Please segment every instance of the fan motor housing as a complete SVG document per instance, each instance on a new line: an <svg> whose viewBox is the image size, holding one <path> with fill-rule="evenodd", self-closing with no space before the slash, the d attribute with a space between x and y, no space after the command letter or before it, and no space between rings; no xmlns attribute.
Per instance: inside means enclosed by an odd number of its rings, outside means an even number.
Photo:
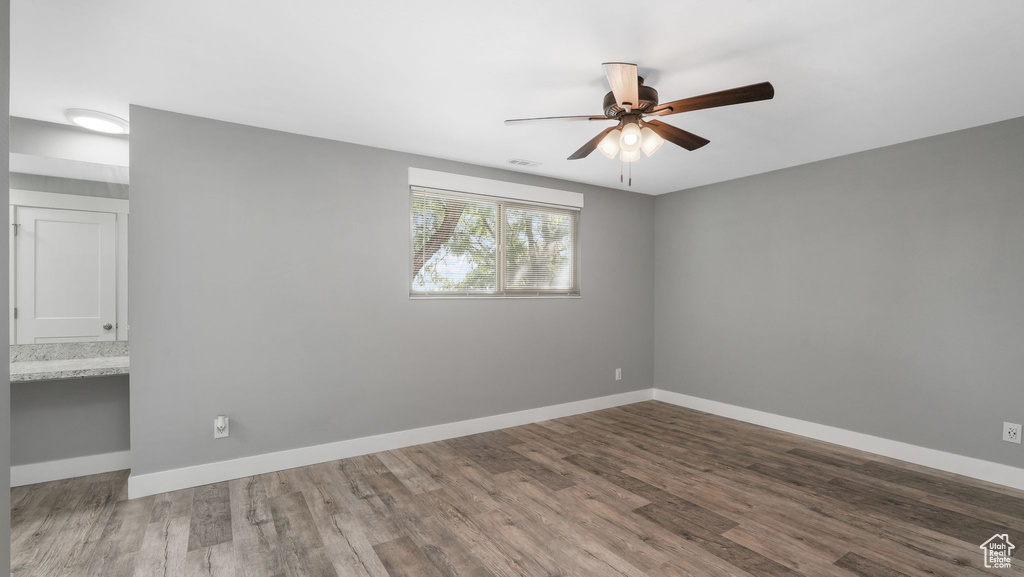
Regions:
<svg viewBox="0 0 1024 577"><path fill-rule="evenodd" d="M643 78L640 76L638 90L639 102L638 106L633 107L632 111L645 111L657 105L658 103L658 93L654 88L643 85ZM612 92L608 92L604 98L603 106L605 115L611 118L617 117L625 111L617 102L616 98Z"/></svg>

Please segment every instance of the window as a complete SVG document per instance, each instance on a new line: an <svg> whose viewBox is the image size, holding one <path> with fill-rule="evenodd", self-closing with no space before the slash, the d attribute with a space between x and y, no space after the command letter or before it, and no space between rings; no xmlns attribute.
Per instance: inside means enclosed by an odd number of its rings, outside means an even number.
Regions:
<svg viewBox="0 0 1024 577"><path fill-rule="evenodd" d="M568 208L411 187L411 296L579 296L579 209Z"/></svg>

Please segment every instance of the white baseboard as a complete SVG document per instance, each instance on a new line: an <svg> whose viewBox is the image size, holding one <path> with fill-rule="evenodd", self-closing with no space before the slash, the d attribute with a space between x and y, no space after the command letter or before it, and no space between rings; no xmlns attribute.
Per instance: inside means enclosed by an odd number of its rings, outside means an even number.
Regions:
<svg viewBox="0 0 1024 577"><path fill-rule="evenodd" d="M10 472L12 487L27 485L120 470L130 469L130 451L125 451L22 465L12 466Z"/></svg>
<svg viewBox="0 0 1024 577"><path fill-rule="evenodd" d="M646 389L632 392L397 432L146 474L130 476L128 483L129 497L134 498L260 474L426 443L620 406L653 399L929 467L1024 490L1024 469L932 449L821 424L660 389ZM16 486L129 468L129 452L125 452L11 467L12 486Z"/></svg>
<svg viewBox="0 0 1024 577"><path fill-rule="evenodd" d="M653 388L468 420L319 445L152 473L130 476L128 482L129 499L261 474L448 439L615 407L653 399Z"/></svg>
<svg viewBox="0 0 1024 577"><path fill-rule="evenodd" d="M655 388L652 395L656 400L819 440L965 476L1024 490L1024 469L955 454L798 419Z"/></svg>

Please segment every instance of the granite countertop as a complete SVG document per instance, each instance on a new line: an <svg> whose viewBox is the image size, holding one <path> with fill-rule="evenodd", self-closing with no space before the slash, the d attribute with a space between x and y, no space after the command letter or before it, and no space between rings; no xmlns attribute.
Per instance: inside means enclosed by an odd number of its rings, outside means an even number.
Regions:
<svg viewBox="0 0 1024 577"><path fill-rule="evenodd" d="M36 345L11 345L10 350L10 372L11 382L37 381L81 378L99 376L129 374L128 342L124 341L110 342L63 343Z"/></svg>

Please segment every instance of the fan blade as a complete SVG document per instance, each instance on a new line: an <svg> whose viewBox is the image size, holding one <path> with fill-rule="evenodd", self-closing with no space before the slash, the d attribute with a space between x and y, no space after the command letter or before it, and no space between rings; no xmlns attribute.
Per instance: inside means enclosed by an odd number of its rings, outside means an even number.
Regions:
<svg viewBox="0 0 1024 577"><path fill-rule="evenodd" d="M701 148L710 142L709 140L671 125L655 120L650 120L643 123L664 139L688 150L692 151Z"/></svg>
<svg viewBox="0 0 1024 577"><path fill-rule="evenodd" d="M509 119L504 121L505 124L512 124L524 122L539 121L566 120L588 120L592 121L599 120L617 120L614 118L610 118L604 115L592 115L590 116L584 115L578 116L563 116L541 117L527 118Z"/></svg>
<svg viewBox="0 0 1024 577"><path fill-rule="evenodd" d="M757 84L716 92L674 101L655 106L644 114L656 116L662 116L671 114L758 101L772 99L774 95L774 89L770 82L763 82Z"/></svg>
<svg viewBox="0 0 1024 577"><path fill-rule="evenodd" d="M617 127L613 126L606 129L585 144L578 150L568 157L568 160L573 160L585 158L596 149L599 144L606 135Z"/></svg>
<svg viewBox="0 0 1024 577"><path fill-rule="evenodd" d="M638 72L636 64L622 63L603 63L602 67L618 104L624 108L627 112L639 105L638 88Z"/></svg>

